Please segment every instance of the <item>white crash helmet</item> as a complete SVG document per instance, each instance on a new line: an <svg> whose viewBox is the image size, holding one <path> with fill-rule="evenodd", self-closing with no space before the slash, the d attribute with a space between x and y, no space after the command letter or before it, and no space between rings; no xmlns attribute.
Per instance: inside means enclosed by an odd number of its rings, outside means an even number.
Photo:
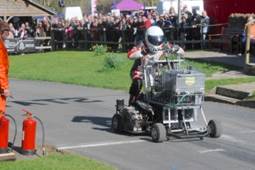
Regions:
<svg viewBox="0 0 255 170"><path fill-rule="evenodd" d="M162 29L160 27L156 26L152 26L150 27L146 30L145 37L145 42L147 46L150 51L150 52L154 53L161 49L162 47L162 46L164 39L164 33Z"/></svg>

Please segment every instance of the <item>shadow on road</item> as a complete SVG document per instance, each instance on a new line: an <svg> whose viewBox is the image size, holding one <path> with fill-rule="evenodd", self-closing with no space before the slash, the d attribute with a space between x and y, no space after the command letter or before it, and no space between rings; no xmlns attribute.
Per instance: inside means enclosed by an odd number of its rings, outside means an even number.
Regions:
<svg viewBox="0 0 255 170"><path fill-rule="evenodd" d="M111 119L110 117L106 117L90 116L75 116L74 118L73 116L72 122L81 123L91 123L97 125L103 126L109 128L111 127ZM101 128L100 126L99 130Z"/></svg>
<svg viewBox="0 0 255 170"><path fill-rule="evenodd" d="M41 99L37 99L25 101L12 101L12 102L23 106L40 105L47 105L51 103L56 104L63 104L80 103L93 103L104 102L101 100L93 100L88 98L80 97L71 97L67 98L53 98Z"/></svg>
<svg viewBox="0 0 255 170"><path fill-rule="evenodd" d="M112 118L110 117L106 117L90 116L75 116L74 118L73 116L72 122L79 123L90 123L96 125L98 125L98 127L93 127L91 128L95 130L104 131L110 133L114 133L111 128L111 124ZM136 136L145 135L143 134L133 134L125 132L121 132L123 133L119 133L118 135L131 136Z"/></svg>

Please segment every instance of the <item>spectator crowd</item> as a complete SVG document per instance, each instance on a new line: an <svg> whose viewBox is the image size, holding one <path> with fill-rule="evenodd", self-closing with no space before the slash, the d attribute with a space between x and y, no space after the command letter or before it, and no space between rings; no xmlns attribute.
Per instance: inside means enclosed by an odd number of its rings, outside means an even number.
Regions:
<svg viewBox="0 0 255 170"><path fill-rule="evenodd" d="M32 37L39 37L52 36L55 43L55 48L59 49L64 48L76 48L85 44L85 42L89 49L95 43L99 44L102 43L107 43L112 50L117 50L121 44L127 49L131 47L133 42L144 39L143 38L145 30L152 25L158 25L164 30L167 40L182 40L182 42L186 40L195 40L206 39L206 35L208 32L209 18L205 10L200 15L197 10L189 11L186 5L181 11L181 20L178 22L178 15L173 7L170 8L168 12L162 15L159 15L156 10L150 10L144 11L142 10L134 12L131 14L122 14L118 16L112 14L104 15L100 14L92 16L93 15L85 15L82 21L74 18L69 21L66 21L59 17L52 17L51 19L45 18L34 24L27 22L19 24L17 28L12 22L8 23L11 29L9 38L19 38L24 39ZM185 43L181 45L185 48ZM187 49L188 45L186 45ZM80 43L77 42L84 42Z"/></svg>
<svg viewBox="0 0 255 170"><path fill-rule="evenodd" d="M51 26L50 21L48 18L44 18L44 19L36 24L31 24L31 23L27 21L23 23L22 21L21 24L19 24L15 23L15 27L14 24L11 22L9 22L10 31L9 33L9 37L7 38L11 39L16 38L25 39L33 37L43 37L50 36Z"/></svg>

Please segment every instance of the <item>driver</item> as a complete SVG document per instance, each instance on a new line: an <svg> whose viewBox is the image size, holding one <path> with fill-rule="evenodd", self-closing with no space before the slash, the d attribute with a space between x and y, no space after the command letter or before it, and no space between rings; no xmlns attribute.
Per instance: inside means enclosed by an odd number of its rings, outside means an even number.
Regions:
<svg viewBox="0 0 255 170"><path fill-rule="evenodd" d="M151 26L146 30L145 34L145 38L144 42L141 41L137 43L136 44L132 49L128 51L128 58L135 61L130 71L130 74L132 81L129 91L130 96L129 101L129 106L134 104L138 98L140 94L142 87L142 73L140 67L144 63L145 63L148 57L152 57L157 60L163 55L164 39L164 35L163 31L160 27L156 26ZM171 45L168 44L167 48L171 48ZM183 51L180 47L180 49L177 53L180 51L183 53Z"/></svg>

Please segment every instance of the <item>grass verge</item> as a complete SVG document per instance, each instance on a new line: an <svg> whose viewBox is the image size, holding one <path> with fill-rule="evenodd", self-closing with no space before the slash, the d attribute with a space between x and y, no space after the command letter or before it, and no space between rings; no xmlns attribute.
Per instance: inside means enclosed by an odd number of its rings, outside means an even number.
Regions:
<svg viewBox="0 0 255 170"><path fill-rule="evenodd" d="M229 66L219 63L215 63L206 61L198 60L186 59L186 60L188 63L189 64L196 69L202 72L207 76L205 77L211 77L214 73L221 72L225 72L231 70L235 70L239 69L239 68L231 66Z"/></svg>
<svg viewBox="0 0 255 170"><path fill-rule="evenodd" d="M246 100L255 100L255 91L253 91L252 95L246 98Z"/></svg>
<svg viewBox="0 0 255 170"><path fill-rule="evenodd" d="M113 170L114 168L108 165L103 164L93 160L73 154L65 153L59 153L53 152L55 153L51 153L47 156L39 158L27 160L19 160L12 162L1 162L0 165L0 169L7 170Z"/></svg>
<svg viewBox="0 0 255 170"><path fill-rule="evenodd" d="M130 83L129 72L132 62L127 59L121 54L115 54L107 53L107 55L99 56L96 55L92 52L78 52L63 51L59 52L55 52L35 54L31 54L20 56L12 56L11 58L10 77L15 78L21 79L36 80L41 80L74 84L106 88L119 89L127 89ZM118 57L123 58L123 61L118 69L105 69L104 67L105 58L110 55L114 55Z"/></svg>
<svg viewBox="0 0 255 170"><path fill-rule="evenodd" d="M224 85L237 84L248 83L255 82L255 77L249 77L245 78L235 78L227 79L211 80L206 80L205 87L205 88L207 92L217 86Z"/></svg>
<svg viewBox="0 0 255 170"><path fill-rule="evenodd" d="M90 86L106 88L128 90L130 83L129 71L133 62L127 59L126 54L122 53L106 53L103 55L99 55L95 52L59 51L61 52L55 52L31 54L20 56L12 56L11 58L10 77L19 79L40 80L58 82ZM209 77L214 73L227 71L233 69L232 67L221 65L223 64L218 64L199 61L187 60L188 64L191 64L195 68L204 73ZM236 84L241 83L254 82L255 78L240 78L236 79L206 80L206 89L207 91L218 85Z"/></svg>

